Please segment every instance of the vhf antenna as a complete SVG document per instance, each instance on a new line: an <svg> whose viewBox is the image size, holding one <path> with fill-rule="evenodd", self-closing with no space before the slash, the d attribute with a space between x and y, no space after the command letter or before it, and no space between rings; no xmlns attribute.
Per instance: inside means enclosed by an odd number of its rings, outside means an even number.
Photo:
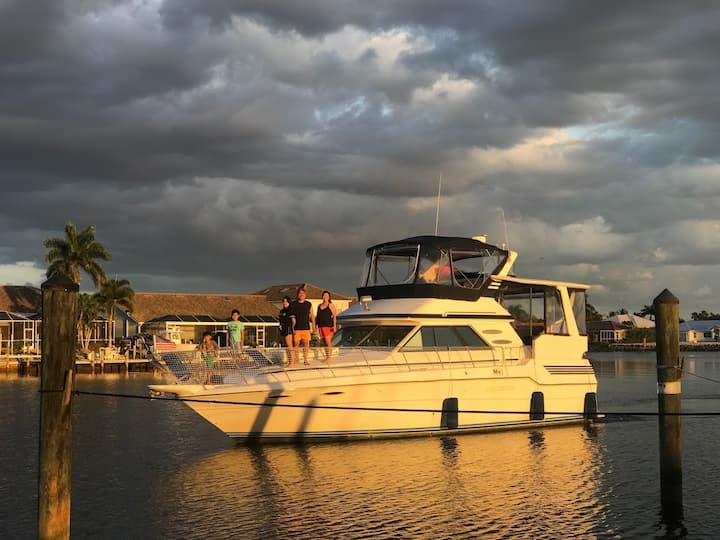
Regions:
<svg viewBox="0 0 720 540"><path fill-rule="evenodd" d="M506 220L504 211L502 207L498 207L497 209L501 216L504 230L505 240L505 249L509 250L510 249L509 244L509 240L508 236Z"/></svg>
<svg viewBox="0 0 720 540"><path fill-rule="evenodd" d="M439 212L440 206L440 201L442 181L442 173L440 173L439 178L438 190L436 210L435 234L436 237L438 233Z"/></svg>

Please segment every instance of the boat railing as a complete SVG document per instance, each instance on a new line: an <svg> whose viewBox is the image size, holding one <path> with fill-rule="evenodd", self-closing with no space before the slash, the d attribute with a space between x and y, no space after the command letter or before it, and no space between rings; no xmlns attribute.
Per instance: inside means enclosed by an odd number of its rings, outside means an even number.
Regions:
<svg viewBox="0 0 720 540"><path fill-rule="evenodd" d="M211 354L203 353L197 350L182 351L182 350L167 351L160 354L160 361L155 363L163 372L173 375L179 382L191 384L220 384L226 376L238 373L245 373L252 375L274 369L282 370L282 360L278 360L279 356L276 351L281 351L281 349L263 351L259 349L245 349L240 351L229 348L221 348L220 350Z"/></svg>
<svg viewBox="0 0 720 540"><path fill-rule="evenodd" d="M304 364L304 350L291 351L281 348L248 348L238 351L224 347L209 357L196 350L190 351L169 351L162 353L159 365L162 370L170 374L180 383L195 384L251 383L259 377L274 373L283 376L287 379L297 380L309 377L340 377L354 372L372 374L406 371L423 371L445 367L470 367L491 366L504 369L509 365L521 363L523 359L521 352L522 347L447 348L437 347L399 350L391 347L332 347L328 360L328 350L324 347L309 348L308 365ZM294 363L291 367L292 354L296 356Z"/></svg>

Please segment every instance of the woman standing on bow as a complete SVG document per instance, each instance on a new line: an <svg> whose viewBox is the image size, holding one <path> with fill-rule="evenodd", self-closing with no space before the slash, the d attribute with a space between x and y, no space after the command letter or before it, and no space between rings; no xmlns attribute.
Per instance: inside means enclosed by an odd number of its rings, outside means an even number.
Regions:
<svg viewBox="0 0 720 540"><path fill-rule="evenodd" d="M316 318L316 322L320 339L325 343L326 349L326 360L329 365L332 353L332 338L336 330L336 309L332 302L330 292L325 289L322 293L322 303L318 306Z"/></svg>
<svg viewBox="0 0 720 540"><path fill-rule="evenodd" d="M295 359L293 329L290 308L291 300L289 296L284 296L282 299L282 307L279 313L278 318L280 326L280 332L281 340L288 350L285 365L295 366Z"/></svg>

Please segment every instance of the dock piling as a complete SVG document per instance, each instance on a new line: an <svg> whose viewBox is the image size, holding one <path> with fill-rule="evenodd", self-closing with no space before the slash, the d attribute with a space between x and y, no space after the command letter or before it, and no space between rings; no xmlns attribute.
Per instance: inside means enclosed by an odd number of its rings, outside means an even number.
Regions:
<svg viewBox="0 0 720 540"><path fill-rule="evenodd" d="M70 529L72 425L71 396L77 334L79 286L63 274L55 273L42 285L42 352L40 396L39 469L38 492L38 539L70 539Z"/></svg>
<svg viewBox="0 0 720 540"><path fill-rule="evenodd" d="M679 300L666 288L653 301L656 317L656 338L657 382L660 459L661 501L663 520L671 531L682 527L683 513L682 488L681 423L681 371L679 363Z"/></svg>

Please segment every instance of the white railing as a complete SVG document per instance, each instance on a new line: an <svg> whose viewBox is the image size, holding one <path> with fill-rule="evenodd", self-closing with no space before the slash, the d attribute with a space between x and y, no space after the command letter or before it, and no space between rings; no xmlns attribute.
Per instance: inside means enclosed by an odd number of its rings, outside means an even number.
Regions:
<svg viewBox="0 0 720 540"><path fill-rule="evenodd" d="M509 365L517 365L524 361L522 347L469 348L400 350L384 347L333 347L328 361L326 347L314 347L309 350L308 365L304 365L304 354L302 350L292 351L280 348L256 349L244 349L241 353L225 347L213 355L204 355L198 351L169 351L161 354L163 369L171 373L180 382L191 384L245 383L263 373L283 372L290 378L301 377L305 378L311 369L319 377L333 377L342 376L346 369L361 367L369 374L381 371L385 373L393 369L400 371L415 371L442 368L447 368L491 366L504 368ZM296 355L295 366L289 367L292 353Z"/></svg>

